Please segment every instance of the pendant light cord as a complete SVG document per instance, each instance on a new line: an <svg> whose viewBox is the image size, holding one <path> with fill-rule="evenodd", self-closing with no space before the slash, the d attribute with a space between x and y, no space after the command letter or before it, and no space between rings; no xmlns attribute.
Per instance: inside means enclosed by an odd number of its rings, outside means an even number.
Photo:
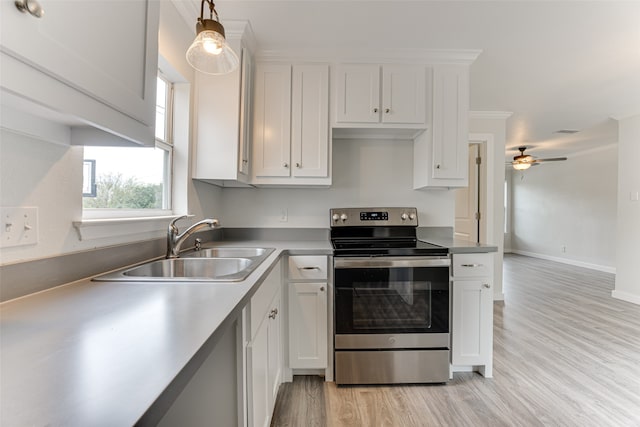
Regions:
<svg viewBox="0 0 640 427"><path fill-rule="evenodd" d="M217 12L215 8L215 4L210 0L202 0L201 5L201 9L200 20L202 21L204 18L204 5L206 2L209 6L210 12L210 19L214 20L213 19L214 13L215 15L215 20L219 22L219 17Z"/></svg>

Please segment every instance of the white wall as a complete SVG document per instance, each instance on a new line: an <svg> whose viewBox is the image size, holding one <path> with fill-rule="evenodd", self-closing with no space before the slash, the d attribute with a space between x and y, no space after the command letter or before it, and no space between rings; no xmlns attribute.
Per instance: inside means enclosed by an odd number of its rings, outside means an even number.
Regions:
<svg viewBox="0 0 640 427"><path fill-rule="evenodd" d="M82 218L82 167L83 147L60 145L3 130L0 134L0 206L37 206L39 210L39 244L0 249L0 264L44 258L77 251L136 241L164 235L164 229L153 234L146 233L81 241L72 223ZM193 213L198 219L205 216L212 216L220 204L221 190L203 183L192 183L191 178L190 156L192 116L186 109L178 112L177 126L181 129L181 135L176 142L174 202L177 213ZM193 27L186 24L171 2L163 1L161 5L159 41L160 53L183 82L181 92L183 99L192 99L194 70L186 63L185 53L194 36Z"/></svg>
<svg viewBox="0 0 640 427"><path fill-rule="evenodd" d="M618 163L617 143L569 156L567 161L542 164L520 172L514 171L512 181L512 247L513 251L611 272L615 269L617 177Z"/></svg>
<svg viewBox="0 0 640 427"><path fill-rule="evenodd" d="M617 201L617 241L616 248L617 259L615 289L612 294L613 297L640 304L640 201L638 201L638 192L640 192L640 168L637 163L640 158L640 114L619 121L618 172Z"/></svg>
<svg viewBox="0 0 640 427"><path fill-rule="evenodd" d="M408 141L363 140L333 140L333 185L328 189L265 188L251 189L224 188L223 193L222 225L228 227L329 227L329 209L337 207L382 206L409 206L418 208L420 226L453 226L455 197L453 192L444 190L412 190L413 170L413 143ZM280 214L283 209L287 210L288 222L280 222Z"/></svg>

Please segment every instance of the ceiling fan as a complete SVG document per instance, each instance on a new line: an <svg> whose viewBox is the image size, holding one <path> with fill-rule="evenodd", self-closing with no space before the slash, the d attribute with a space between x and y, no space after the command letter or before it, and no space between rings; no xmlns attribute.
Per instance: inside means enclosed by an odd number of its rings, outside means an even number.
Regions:
<svg viewBox="0 0 640 427"><path fill-rule="evenodd" d="M514 169L519 170L525 170L532 166L534 166L544 162L559 161L563 161L567 160L567 157L546 158L542 159L536 159L530 155L525 155L524 152L527 148L526 146L517 147L520 152L520 154L514 157L512 162L506 163L512 165Z"/></svg>

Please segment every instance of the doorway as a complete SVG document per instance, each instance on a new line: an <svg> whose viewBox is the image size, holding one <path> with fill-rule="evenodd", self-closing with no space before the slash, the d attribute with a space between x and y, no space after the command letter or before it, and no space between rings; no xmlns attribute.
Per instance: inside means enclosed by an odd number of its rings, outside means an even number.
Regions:
<svg viewBox="0 0 640 427"><path fill-rule="evenodd" d="M486 197L485 193L486 183L486 144L482 142L471 141L469 145L468 178L468 187L462 188L456 190L454 237L457 239L478 243L483 243L487 242L486 228Z"/></svg>

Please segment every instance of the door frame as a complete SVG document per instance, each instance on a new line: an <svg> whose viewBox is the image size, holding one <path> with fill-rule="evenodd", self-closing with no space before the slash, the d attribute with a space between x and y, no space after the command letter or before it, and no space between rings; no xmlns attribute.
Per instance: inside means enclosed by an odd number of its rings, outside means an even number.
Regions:
<svg viewBox="0 0 640 427"><path fill-rule="evenodd" d="M487 133L470 133L468 138L469 144L478 144L483 162L484 167L480 167L480 184L479 182L481 215L480 226L480 243L485 244L498 244L494 241L494 232L493 221L488 220L495 215L494 209L495 189L492 184L494 181L494 168L495 148L494 135Z"/></svg>

